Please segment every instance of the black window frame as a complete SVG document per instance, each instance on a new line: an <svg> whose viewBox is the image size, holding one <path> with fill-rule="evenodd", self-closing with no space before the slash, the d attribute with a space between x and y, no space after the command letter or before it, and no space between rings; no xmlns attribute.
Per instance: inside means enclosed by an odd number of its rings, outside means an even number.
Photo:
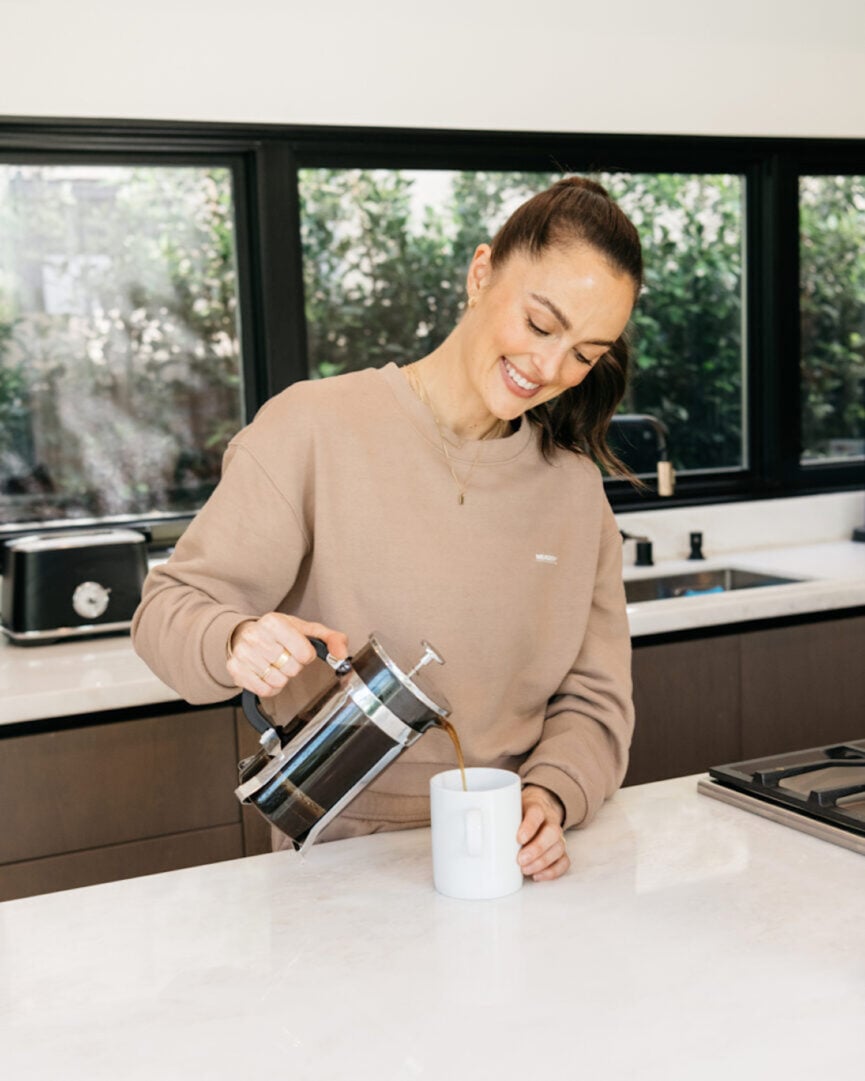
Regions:
<svg viewBox="0 0 865 1081"><path fill-rule="evenodd" d="M727 470L690 472L679 476L673 498L635 492L625 481L607 480L607 492L616 511L781 497L860 489L865 481L865 464L859 460L802 466L799 460L800 411L799 300L799 176L865 174L865 140L568 133L377 128L160 121L0 118L0 162L227 166L233 178L245 412L247 422L267 398L308 375L298 183L298 170L305 168L368 168L567 172L675 172L741 175L745 184L744 242L746 466ZM178 531L190 516L178 515Z"/></svg>

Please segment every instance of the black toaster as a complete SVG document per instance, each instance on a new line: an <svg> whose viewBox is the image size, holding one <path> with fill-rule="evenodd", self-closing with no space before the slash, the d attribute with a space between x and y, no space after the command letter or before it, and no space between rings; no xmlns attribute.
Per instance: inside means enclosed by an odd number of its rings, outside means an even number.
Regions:
<svg viewBox="0 0 865 1081"><path fill-rule="evenodd" d="M128 529L106 529L55 534L32 534L7 542L0 609L3 633L16 645L43 644L65 638L128 632L147 572L147 539L142 533Z"/></svg>

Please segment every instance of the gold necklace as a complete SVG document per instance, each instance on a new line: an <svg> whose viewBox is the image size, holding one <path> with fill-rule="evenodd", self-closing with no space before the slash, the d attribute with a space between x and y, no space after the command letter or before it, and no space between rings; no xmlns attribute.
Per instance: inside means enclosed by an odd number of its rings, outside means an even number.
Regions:
<svg viewBox="0 0 865 1081"><path fill-rule="evenodd" d="M458 494L458 505L463 505L465 501L465 496L471 477L480 455L480 441L473 460L463 481L459 480L454 468L443 433L443 429L427 394L419 373L412 364L405 369L411 387L418 398L429 410L435 423L443 453L450 473L457 488ZM491 438L493 433L497 435L507 429L507 422L500 420L484 438Z"/></svg>

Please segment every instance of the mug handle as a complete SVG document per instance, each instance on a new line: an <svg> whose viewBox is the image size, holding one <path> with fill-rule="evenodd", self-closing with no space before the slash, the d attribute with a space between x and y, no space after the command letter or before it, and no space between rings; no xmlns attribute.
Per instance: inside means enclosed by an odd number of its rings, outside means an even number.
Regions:
<svg viewBox="0 0 865 1081"><path fill-rule="evenodd" d="M483 848L483 823L482 812L475 807L465 812L465 829L466 851L470 857L477 857L481 855Z"/></svg>

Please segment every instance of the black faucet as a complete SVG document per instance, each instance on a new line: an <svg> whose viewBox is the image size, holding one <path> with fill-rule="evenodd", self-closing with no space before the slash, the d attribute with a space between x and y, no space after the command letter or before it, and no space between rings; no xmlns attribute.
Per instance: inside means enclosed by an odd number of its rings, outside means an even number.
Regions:
<svg viewBox="0 0 865 1081"><path fill-rule="evenodd" d="M651 415L641 414L615 414L611 420L608 433L608 438L612 448L619 458L639 476L654 472L657 477L657 491L659 496L668 497L673 495L675 486L675 473L669 458L667 442L667 429L661 421Z"/></svg>
<svg viewBox="0 0 865 1081"><path fill-rule="evenodd" d="M623 541L630 540L636 540L636 553L635 566L654 566L653 560L652 541L646 536L630 534L620 529L619 531Z"/></svg>

